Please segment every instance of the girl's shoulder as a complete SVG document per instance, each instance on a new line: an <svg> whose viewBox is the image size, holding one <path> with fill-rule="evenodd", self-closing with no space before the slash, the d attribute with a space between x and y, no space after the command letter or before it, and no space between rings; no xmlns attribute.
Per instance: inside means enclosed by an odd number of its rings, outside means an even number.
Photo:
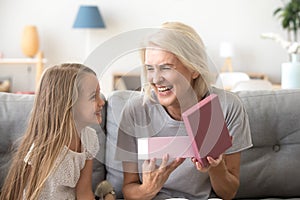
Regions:
<svg viewBox="0 0 300 200"><path fill-rule="evenodd" d="M81 132L81 136L82 150L86 153L88 161L94 158L95 157L99 150L99 142L97 133L93 128L89 127L85 127Z"/></svg>

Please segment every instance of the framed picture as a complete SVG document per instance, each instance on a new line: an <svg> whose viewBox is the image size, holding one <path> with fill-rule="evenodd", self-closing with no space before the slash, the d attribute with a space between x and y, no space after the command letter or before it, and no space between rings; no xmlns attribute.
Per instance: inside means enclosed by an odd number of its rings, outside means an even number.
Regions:
<svg viewBox="0 0 300 200"><path fill-rule="evenodd" d="M113 77L113 89L116 90L131 90L140 91L141 89L141 79L140 74L131 73L127 73L125 74L114 74Z"/></svg>

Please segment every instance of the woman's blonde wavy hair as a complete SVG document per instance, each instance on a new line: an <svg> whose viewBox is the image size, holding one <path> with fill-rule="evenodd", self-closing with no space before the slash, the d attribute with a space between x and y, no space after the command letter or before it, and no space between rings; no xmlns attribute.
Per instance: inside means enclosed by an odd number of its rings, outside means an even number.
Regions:
<svg viewBox="0 0 300 200"><path fill-rule="evenodd" d="M206 94L213 79L211 78L213 77L208 68L207 60L207 56L205 47L200 37L194 29L189 26L179 22L167 22L162 24L161 28L156 32L148 37L144 42L143 47L141 51L141 56L143 64L145 64L145 51L149 48L156 48L173 53L179 60L183 65L192 71L197 71L200 75L194 81L192 86L199 101ZM145 93L145 97L151 99L151 85L147 82L143 87ZM146 79L147 74L146 70L143 70L144 80L148 80Z"/></svg>
<svg viewBox="0 0 300 200"><path fill-rule="evenodd" d="M66 64L54 66L45 70L35 97L34 105L32 111L28 126L21 143L14 157L7 177L3 186L0 199L3 200L23 200L21 199L32 200L37 199L45 182L55 168L54 164L65 145L69 147L72 139L77 133L76 126L73 117L73 113L72 109L79 95L82 77L87 73L91 73L96 75L95 72L81 64ZM31 147L33 143L34 145L29 158L30 164L26 163L24 159Z"/></svg>

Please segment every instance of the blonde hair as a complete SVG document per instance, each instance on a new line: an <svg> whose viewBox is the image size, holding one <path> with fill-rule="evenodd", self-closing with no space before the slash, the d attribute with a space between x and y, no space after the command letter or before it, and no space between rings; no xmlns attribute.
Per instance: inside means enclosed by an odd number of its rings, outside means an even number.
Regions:
<svg viewBox="0 0 300 200"><path fill-rule="evenodd" d="M196 95L199 101L205 94L208 90L208 88L212 81L212 75L209 71L207 61L207 56L206 52L205 47L200 37L194 29L182 23L178 22L165 22L157 32L151 35L147 39L144 43L141 51L141 55L143 64L145 64L145 53L148 48L156 48L173 53L182 64L186 67L192 71L196 71L200 74L194 81L192 86ZM144 89L146 98L150 98L151 94L151 84L145 84L143 89ZM146 70L144 70L144 78L146 81Z"/></svg>
<svg viewBox="0 0 300 200"><path fill-rule="evenodd" d="M15 155L7 177L3 186L0 199L2 200L13 199L23 199L30 200L37 199L45 182L55 168L54 164L65 145L69 147L72 139L77 132L73 117L73 113L72 109L78 97L83 73L91 73L96 75L95 72L81 64L62 64L47 69L43 75L35 99L34 104L28 126L21 143ZM24 158L28 153L33 144L35 144L30 154L29 163L24 162ZM24 193L25 188L26 192Z"/></svg>

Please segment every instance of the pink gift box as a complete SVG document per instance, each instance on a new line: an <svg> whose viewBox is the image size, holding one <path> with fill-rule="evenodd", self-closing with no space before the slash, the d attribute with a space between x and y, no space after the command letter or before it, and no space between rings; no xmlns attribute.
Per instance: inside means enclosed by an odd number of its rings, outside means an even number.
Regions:
<svg viewBox="0 0 300 200"><path fill-rule="evenodd" d="M185 124L188 136L159 137L143 138L138 138L138 158L141 159L162 158L166 153L172 158L181 157L183 158L194 157L205 166L208 166L207 156L210 156L214 158L218 158L220 154L224 153L228 148L232 146L232 140L226 125L220 103L219 104L218 95L212 94L207 97L187 110L182 114L183 120Z"/></svg>

